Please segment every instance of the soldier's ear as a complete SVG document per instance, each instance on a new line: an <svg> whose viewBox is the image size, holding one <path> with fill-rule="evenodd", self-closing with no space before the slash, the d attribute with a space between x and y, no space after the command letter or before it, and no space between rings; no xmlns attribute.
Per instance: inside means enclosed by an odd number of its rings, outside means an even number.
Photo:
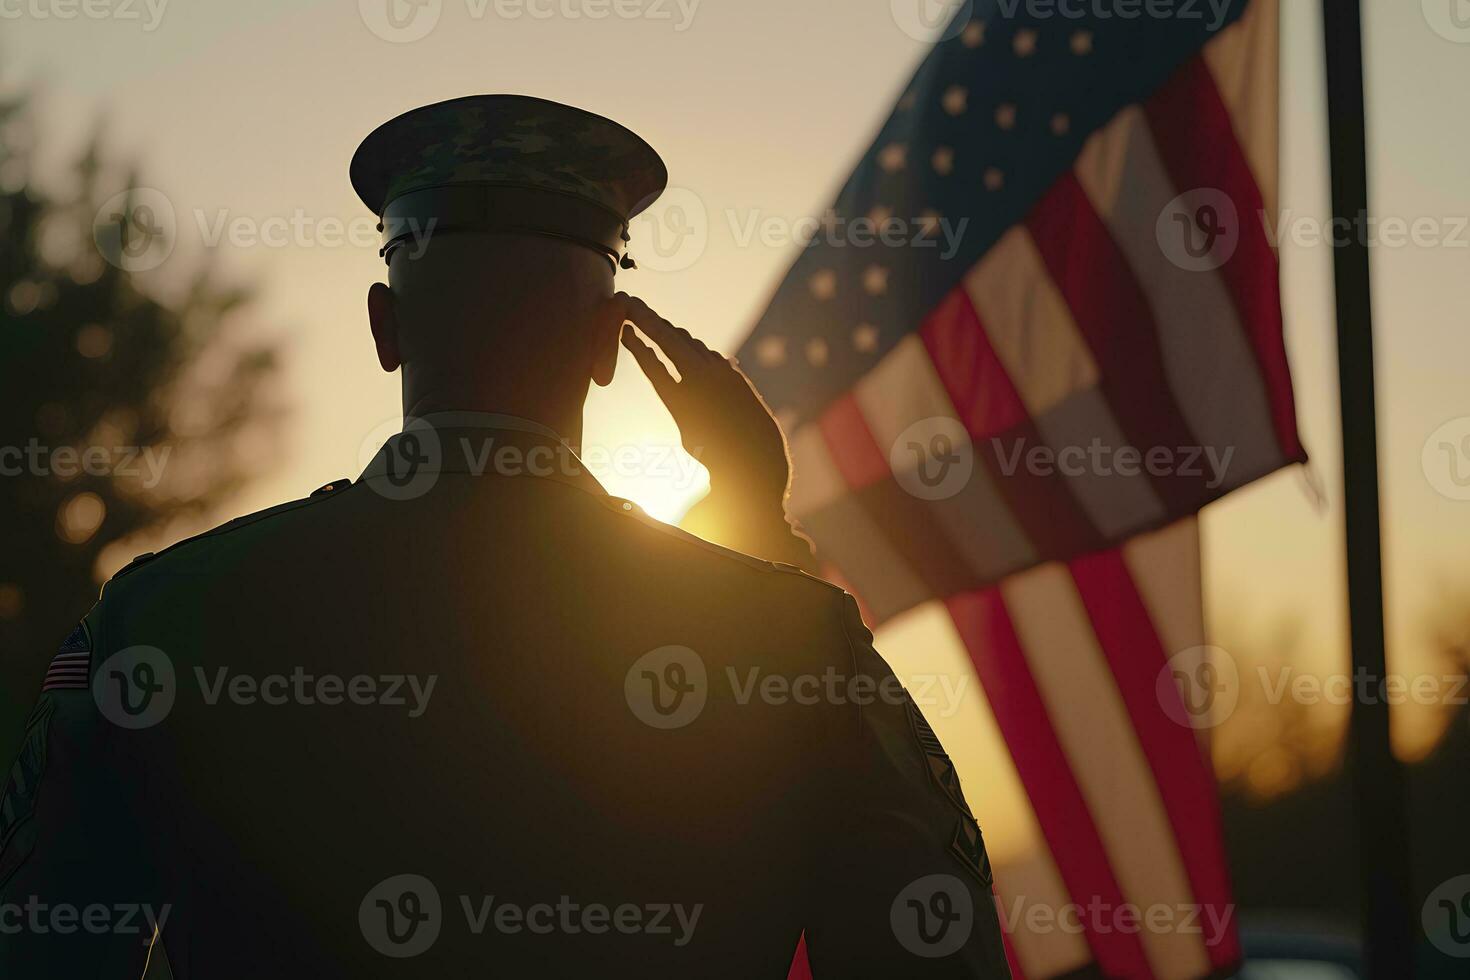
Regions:
<svg viewBox="0 0 1470 980"><path fill-rule="evenodd" d="M379 362L385 372L392 373L400 367L401 361L398 334L398 325L395 308L395 299L388 285L378 281L370 287L367 297L368 314Z"/></svg>

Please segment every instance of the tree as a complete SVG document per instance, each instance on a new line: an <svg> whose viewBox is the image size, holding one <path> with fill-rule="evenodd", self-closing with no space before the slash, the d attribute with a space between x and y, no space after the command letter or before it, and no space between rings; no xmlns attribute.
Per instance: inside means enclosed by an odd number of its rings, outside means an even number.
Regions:
<svg viewBox="0 0 1470 980"><path fill-rule="evenodd" d="M252 476L242 446L272 429L280 417L269 396L277 361L273 347L239 339L247 291L222 284L207 262L175 278L177 297L164 301L145 291L136 272L138 247L169 248L171 243L138 239L160 233L142 202L150 195L130 176L110 188L101 135L95 133L72 175L77 191L64 199L34 187L31 162L34 121L24 97L0 102L0 527L0 751L9 760L50 659L60 642L95 600L103 577L144 547L128 548L135 538L173 534L182 526L198 527Z"/></svg>

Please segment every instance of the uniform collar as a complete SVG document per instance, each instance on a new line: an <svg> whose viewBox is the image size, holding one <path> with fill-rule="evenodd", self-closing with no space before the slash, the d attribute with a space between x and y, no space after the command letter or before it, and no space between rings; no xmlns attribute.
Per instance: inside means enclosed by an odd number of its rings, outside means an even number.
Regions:
<svg viewBox="0 0 1470 980"><path fill-rule="evenodd" d="M431 485L437 474L450 473L489 477L532 477L555 480L604 497L607 493L566 441L555 430L532 420L506 414L470 412L442 412L406 419L403 431L389 438L364 469L360 480L374 479L398 487Z"/></svg>

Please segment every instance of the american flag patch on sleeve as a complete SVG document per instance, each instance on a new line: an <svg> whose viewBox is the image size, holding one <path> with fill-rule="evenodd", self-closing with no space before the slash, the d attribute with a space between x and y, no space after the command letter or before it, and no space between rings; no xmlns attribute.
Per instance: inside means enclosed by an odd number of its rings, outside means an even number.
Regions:
<svg viewBox="0 0 1470 980"><path fill-rule="evenodd" d="M85 690L89 687L91 650L92 646L90 635L85 622L78 624L65 640L51 662L43 683L42 692L56 690Z"/></svg>

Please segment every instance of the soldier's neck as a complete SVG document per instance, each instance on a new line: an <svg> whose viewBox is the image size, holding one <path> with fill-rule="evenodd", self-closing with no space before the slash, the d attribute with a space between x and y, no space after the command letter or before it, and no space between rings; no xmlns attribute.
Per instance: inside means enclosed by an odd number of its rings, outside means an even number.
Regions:
<svg viewBox="0 0 1470 980"><path fill-rule="evenodd" d="M442 391L411 393L407 389L404 393L404 416L420 418L438 413L467 412L514 416L534 422L551 429L576 450L580 451L583 427L583 397L576 400L532 396L526 393L481 391L469 392Z"/></svg>

